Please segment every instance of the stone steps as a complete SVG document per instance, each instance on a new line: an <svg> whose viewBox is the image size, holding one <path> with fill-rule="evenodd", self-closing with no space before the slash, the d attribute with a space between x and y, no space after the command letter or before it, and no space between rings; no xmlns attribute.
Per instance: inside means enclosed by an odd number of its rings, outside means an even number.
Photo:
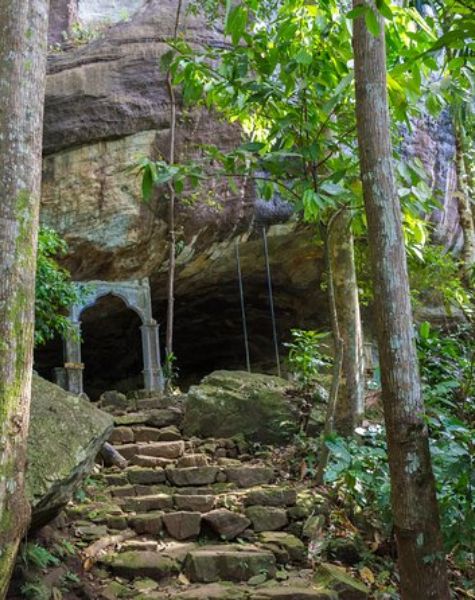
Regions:
<svg viewBox="0 0 475 600"><path fill-rule="evenodd" d="M124 530L132 530L137 534L108 555L99 557L99 567L134 588L141 582L149 587L129 596L138 600L364 600L366 596L353 596L320 588L313 584L312 571L307 568L307 547L301 538L305 521L312 512L298 498L295 486L276 481L276 470L266 462L270 453L263 452L253 455L243 441L230 439L183 439L180 430L181 412L175 408L154 406L150 411L138 398L135 406L141 409L114 417L116 426L109 441L130 463L123 471L115 467L102 470L101 500L93 510L93 526L87 531L87 513L78 514L82 528L91 536L113 535ZM112 590L107 599L119 597Z"/></svg>

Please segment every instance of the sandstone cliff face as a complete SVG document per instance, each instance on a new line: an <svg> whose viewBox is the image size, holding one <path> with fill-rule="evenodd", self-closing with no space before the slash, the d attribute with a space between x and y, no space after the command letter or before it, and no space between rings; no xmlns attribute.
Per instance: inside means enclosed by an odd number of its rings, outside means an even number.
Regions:
<svg viewBox="0 0 475 600"><path fill-rule="evenodd" d="M139 179L128 171L138 157L157 157L168 153L170 130L170 103L160 59L168 49L166 41L172 34L176 10L175 1L152 2L133 19L110 28L101 38L84 47L50 57L45 119L44 147L45 157L42 219L65 235L71 247L71 259L68 264L77 279L123 279L153 275L164 265L166 246L166 207L161 193L148 207L141 200ZM181 201L178 219L182 240L188 260L214 242L223 240L239 226L243 231L252 217L252 197L248 186L241 185L243 192L232 192L226 181L213 181L198 193L199 202L191 195ZM200 110L179 113L177 133L177 157L181 159L199 155L199 144L218 141L223 148L234 146L240 139L239 131ZM219 43L221 39L217 33L206 31L204 22L184 12L179 32L195 43Z"/></svg>
<svg viewBox="0 0 475 600"><path fill-rule="evenodd" d="M129 279L150 276L155 316L163 321L166 294L167 246L166 203L160 191L148 206L141 201L140 180L127 170L138 157L163 155L168 152L170 133L170 102L160 62L173 31L178 0L52 0L52 40L78 16L88 28L114 17L137 14L104 30L97 39L84 46L50 55L45 118L42 220L59 231L69 243L70 253L65 262L75 279ZM320 286L323 269L322 251L313 241L314 231L289 221L289 209L278 202L269 205L255 200L252 187L242 180L236 193L225 180L213 180L195 194L185 194L178 207L179 251L177 274L177 354L193 362L211 363L201 371L243 366L239 299L236 278L235 239L240 240L253 354L260 363L272 355L263 251L259 225L269 224L270 250L279 331L287 335L291 326L315 327L325 321L325 298ZM433 174L433 186L442 190L444 210L437 216L437 237L449 246L456 248L460 234L453 191L454 176L450 161L454 150L448 124L421 123L407 141L407 152L420 155ZM225 149L239 144L240 131L201 109L178 110L177 154L180 159L200 156L199 144L216 141ZM202 20L183 9L179 33L196 44L223 44L221 34L208 28ZM111 325L101 323L105 335Z"/></svg>

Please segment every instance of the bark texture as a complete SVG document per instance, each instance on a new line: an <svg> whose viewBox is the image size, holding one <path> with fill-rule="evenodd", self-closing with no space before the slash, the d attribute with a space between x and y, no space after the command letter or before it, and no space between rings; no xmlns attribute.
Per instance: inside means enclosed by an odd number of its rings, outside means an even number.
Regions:
<svg viewBox="0 0 475 600"><path fill-rule="evenodd" d="M455 161L458 188L457 195L459 219L463 234L462 259L462 264L463 278L466 284L470 285L471 278L475 263L475 228L470 199L470 190L464 159L464 153L463 136L456 124L455 129L455 144L456 148Z"/></svg>
<svg viewBox="0 0 475 600"><path fill-rule="evenodd" d="M40 194L43 105L46 63L48 0L32 0L20 2L0 0L0 265L0 557L0 599L5 597L12 567L18 546L28 524L30 511L24 492L24 481L31 387L33 336L34 330L34 292L38 214Z"/></svg>
<svg viewBox="0 0 475 600"><path fill-rule="evenodd" d="M335 429L340 435L349 436L353 433L362 416L364 408L364 381L363 342L354 253L354 243L351 228L351 211L343 210L338 213L328 234L328 240L327 244L333 279L334 299L340 335L343 346L342 368L334 421Z"/></svg>
<svg viewBox="0 0 475 600"><path fill-rule="evenodd" d="M448 600L450 596L441 538L434 477L432 472L427 429L423 420L424 411L414 338L401 212L394 181L386 84L384 21L378 16L381 32L376 38L368 31L363 16L356 19L354 26L354 42L357 119L361 172L368 225L368 232L373 272L377 326L392 494L392 504L397 542L402 598L406 600ZM353 0L353 6L367 4L379 15L373 1Z"/></svg>

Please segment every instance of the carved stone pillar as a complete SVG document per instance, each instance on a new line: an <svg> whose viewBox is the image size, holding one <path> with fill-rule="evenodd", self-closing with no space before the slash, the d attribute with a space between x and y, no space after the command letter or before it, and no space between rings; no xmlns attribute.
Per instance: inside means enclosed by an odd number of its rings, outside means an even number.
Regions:
<svg viewBox="0 0 475 600"><path fill-rule="evenodd" d="M159 340L159 325L153 319L141 326L142 343L144 367L143 373L144 377L144 386L146 390L153 391L163 391L164 387L163 373L161 367Z"/></svg>
<svg viewBox="0 0 475 600"><path fill-rule="evenodd" d="M83 393L83 375L84 365L81 359L81 325L79 321L71 324L73 330L73 334L64 339L64 358L65 362L64 367L67 374L67 388L70 392L78 395Z"/></svg>

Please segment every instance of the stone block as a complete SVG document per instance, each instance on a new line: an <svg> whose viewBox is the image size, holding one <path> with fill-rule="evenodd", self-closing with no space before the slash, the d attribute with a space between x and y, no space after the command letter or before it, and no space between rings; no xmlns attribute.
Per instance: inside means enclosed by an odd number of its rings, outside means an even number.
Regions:
<svg viewBox="0 0 475 600"><path fill-rule="evenodd" d="M192 467L180 469L169 467L166 470L167 477L172 484L178 487L187 486L201 486L215 483L218 472L218 467L207 466L205 467Z"/></svg>
<svg viewBox="0 0 475 600"><path fill-rule="evenodd" d="M266 506L251 506L246 509L245 513L252 523L252 527L256 532L269 531L273 531L281 529L288 524L288 519L286 510L281 508Z"/></svg>
<svg viewBox="0 0 475 600"><path fill-rule="evenodd" d="M224 508L220 508L211 511L203 515L203 521L218 535L223 539L228 540L233 540L251 524L250 520L241 514L233 512Z"/></svg>
<svg viewBox="0 0 475 600"><path fill-rule="evenodd" d="M183 540L199 536L201 523L201 513L197 512L180 511L164 514L163 521L165 527L171 537L178 540Z"/></svg>

